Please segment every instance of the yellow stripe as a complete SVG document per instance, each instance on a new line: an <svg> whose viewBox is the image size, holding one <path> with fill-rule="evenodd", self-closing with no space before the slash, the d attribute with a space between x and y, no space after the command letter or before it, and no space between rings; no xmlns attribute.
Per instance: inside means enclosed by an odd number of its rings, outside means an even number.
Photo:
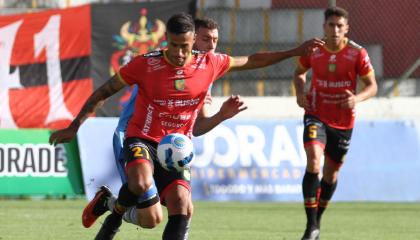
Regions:
<svg viewBox="0 0 420 240"><path fill-rule="evenodd" d="M118 79L119 80L126 85L131 85L129 84L124 80L120 74L120 73L119 71L116 75Z"/></svg>
<svg viewBox="0 0 420 240"><path fill-rule="evenodd" d="M222 83L222 88L223 96L229 96L231 92L229 77L229 75L227 75L225 79ZM229 55L230 60L229 65L229 69L230 69L234 62L234 58L230 56L232 51L231 47L227 47L226 50L226 54Z"/></svg>
<svg viewBox="0 0 420 240"><path fill-rule="evenodd" d="M264 96L265 84L264 80L258 80L256 88L257 88L257 96Z"/></svg>
<svg viewBox="0 0 420 240"><path fill-rule="evenodd" d="M230 34L230 42L233 43L236 41L236 13L235 9L232 9L230 12L231 29Z"/></svg>
<svg viewBox="0 0 420 240"><path fill-rule="evenodd" d="M303 42L304 38L304 20L304 12L303 10L299 10L297 13L297 38L299 43Z"/></svg>
<svg viewBox="0 0 420 240"><path fill-rule="evenodd" d="M264 43L266 44L270 42L271 38L270 20L270 15L268 10L263 10L264 34Z"/></svg>
<svg viewBox="0 0 420 240"><path fill-rule="evenodd" d="M234 58L233 57L228 55L229 59L229 64L228 71L231 69L234 63Z"/></svg>
<svg viewBox="0 0 420 240"><path fill-rule="evenodd" d="M359 77L362 79L366 79L372 75L374 75L374 70L373 69L366 74L362 76Z"/></svg>

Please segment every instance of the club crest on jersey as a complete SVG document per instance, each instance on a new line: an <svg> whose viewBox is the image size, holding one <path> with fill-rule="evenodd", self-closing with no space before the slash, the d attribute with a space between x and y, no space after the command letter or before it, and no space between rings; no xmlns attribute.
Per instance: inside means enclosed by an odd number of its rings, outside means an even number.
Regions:
<svg viewBox="0 0 420 240"><path fill-rule="evenodd" d="M177 79L179 80L175 80L175 89L181 91L183 91L185 88L185 79Z"/></svg>
<svg viewBox="0 0 420 240"><path fill-rule="evenodd" d="M336 70L336 64L330 63L329 65L328 63L328 68L329 72L335 72Z"/></svg>

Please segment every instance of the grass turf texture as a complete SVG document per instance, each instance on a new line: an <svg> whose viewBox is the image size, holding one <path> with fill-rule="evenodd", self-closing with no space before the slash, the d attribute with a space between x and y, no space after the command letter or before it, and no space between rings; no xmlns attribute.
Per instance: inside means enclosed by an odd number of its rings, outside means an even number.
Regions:
<svg viewBox="0 0 420 240"><path fill-rule="evenodd" d="M221 203L207 202L195 202L195 212L191 227L190 240L244 240L248 239L257 240L299 240L305 228L305 220L303 207L301 203L265 203L225 202ZM336 203L332 202L327 210L322 223L321 240L397 240L420 240L420 203ZM56 240L93 239L104 219L102 216L90 229L85 229L81 224L81 213L87 202L81 199L77 200L0 200L0 240ZM136 239L159 240L166 221L166 216L163 223L154 229L141 229L131 224L123 223L121 230L116 236L115 240L132 240Z"/></svg>

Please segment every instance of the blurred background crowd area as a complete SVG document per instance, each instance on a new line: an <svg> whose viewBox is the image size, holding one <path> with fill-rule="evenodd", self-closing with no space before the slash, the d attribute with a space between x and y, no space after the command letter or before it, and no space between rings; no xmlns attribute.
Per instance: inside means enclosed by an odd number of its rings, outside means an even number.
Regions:
<svg viewBox="0 0 420 240"><path fill-rule="evenodd" d="M350 15L349 19L350 29L349 37L368 51L375 69L376 76L379 86L378 97L415 97L420 95L420 28L417 21L420 10L420 5L417 0L394 1L390 0L263 0L256 1L249 0L196 0L196 17L211 17L219 23L220 27L218 51L230 54L235 56L244 55L259 51L289 49L310 38L323 36L323 10L329 6L339 6L348 10ZM239 92L245 96L293 96L292 78L296 62L296 57L275 65L259 70L232 73L228 74L215 84L212 91L213 96L226 96ZM163 0L148 1L79 0L0 0L0 15L39 11L51 8L63 8L92 3L103 4L121 2L154 2Z"/></svg>

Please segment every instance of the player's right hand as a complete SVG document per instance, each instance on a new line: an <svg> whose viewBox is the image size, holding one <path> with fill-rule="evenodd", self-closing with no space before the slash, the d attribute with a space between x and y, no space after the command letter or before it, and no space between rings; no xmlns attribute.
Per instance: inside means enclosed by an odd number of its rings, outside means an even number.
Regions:
<svg viewBox="0 0 420 240"><path fill-rule="evenodd" d="M76 131L73 127L70 127L56 131L52 133L49 139L49 143L52 145L55 145L59 143L65 143L69 142L73 139L74 139L77 133L77 129Z"/></svg>
<svg viewBox="0 0 420 240"><path fill-rule="evenodd" d="M314 52L320 47L324 46L325 44L326 43L322 40L317 38L314 38L307 41L306 41L297 48L298 50L298 56L306 56L310 55Z"/></svg>

